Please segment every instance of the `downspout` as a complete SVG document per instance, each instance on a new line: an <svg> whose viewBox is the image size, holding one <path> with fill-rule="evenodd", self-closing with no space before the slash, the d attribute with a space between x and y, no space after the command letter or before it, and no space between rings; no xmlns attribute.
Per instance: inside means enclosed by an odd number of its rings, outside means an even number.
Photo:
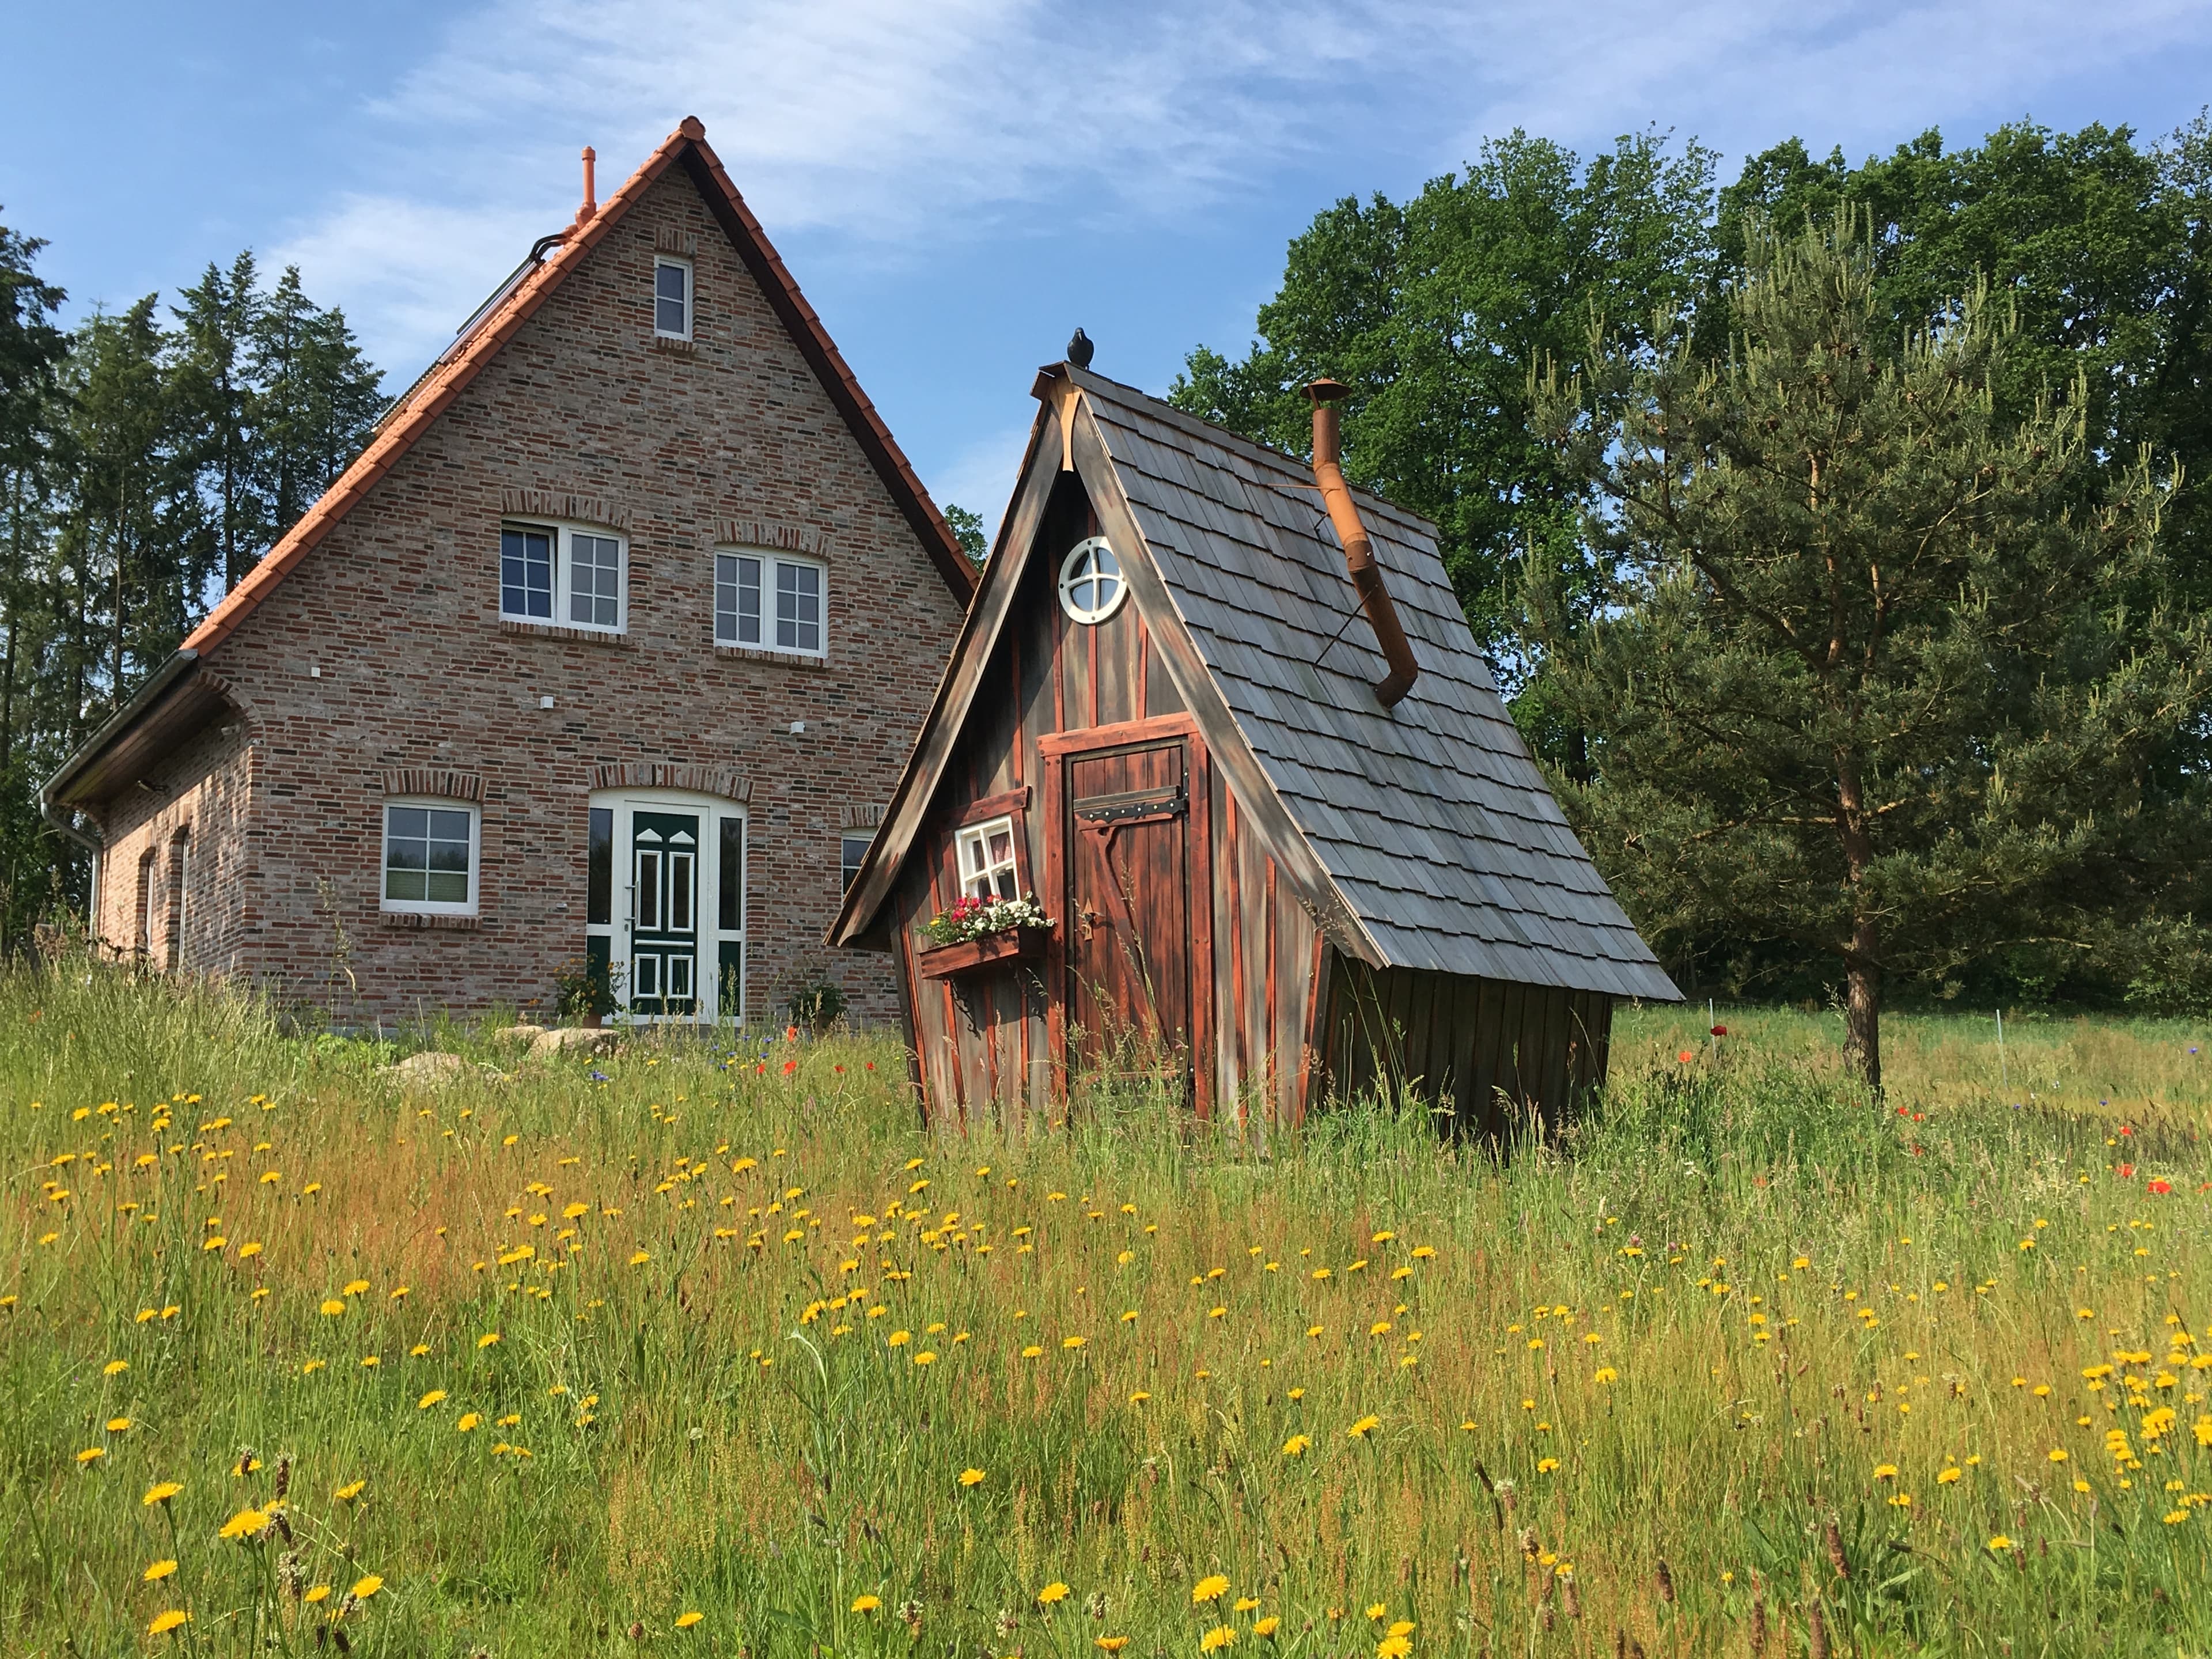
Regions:
<svg viewBox="0 0 2212 1659"><path fill-rule="evenodd" d="M1419 670L1373 555L1372 544L1353 501L1340 466L1340 416L1334 402L1347 395L1350 388L1330 379L1311 382L1306 389L1313 404L1313 471L1328 512L1345 554L1347 572L1390 672L1373 688L1379 702L1388 708L1403 698L1416 679Z"/></svg>

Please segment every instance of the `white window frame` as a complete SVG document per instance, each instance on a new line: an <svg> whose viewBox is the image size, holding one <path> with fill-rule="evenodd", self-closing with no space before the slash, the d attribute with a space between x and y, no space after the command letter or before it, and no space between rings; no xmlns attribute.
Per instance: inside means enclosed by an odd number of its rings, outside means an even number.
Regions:
<svg viewBox="0 0 2212 1659"><path fill-rule="evenodd" d="M601 526L509 519L501 521L501 536L511 531L548 534L552 538L551 617L538 617L507 610L503 571L500 575L500 613L501 619L532 626L563 628L611 635L626 634L628 623L629 540L626 536ZM618 571L616 589L617 620L611 624L574 620L574 541L580 536L614 542L617 550Z"/></svg>
<svg viewBox="0 0 2212 1659"><path fill-rule="evenodd" d="M696 313L696 273L692 260L679 257L663 254L655 256L652 298L653 306L655 337L688 342L693 338ZM684 326L680 331L667 330L661 325L659 311L661 301L659 272L665 268L678 270L683 275L684 285Z"/></svg>
<svg viewBox="0 0 2212 1659"><path fill-rule="evenodd" d="M1057 584L1061 609L1071 620L1083 625L1097 625L1111 618L1127 599L1128 584L1125 567L1106 538L1100 536L1080 541L1063 557ZM1097 598L1099 586L1111 583L1111 594L1102 603ZM1087 601L1078 600L1078 591L1087 591L1091 597ZM1109 561L1114 568L1109 573L1102 567Z"/></svg>
<svg viewBox="0 0 2212 1659"><path fill-rule="evenodd" d="M441 797L420 796L390 796L380 804L376 878L381 910L386 913L430 915L478 915L481 885L481 808L477 803ZM387 878L392 830L391 810L396 808L465 812L469 822L468 894L465 902L396 899L388 896Z"/></svg>
<svg viewBox="0 0 2212 1659"><path fill-rule="evenodd" d="M828 656L830 594L829 568L822 560L750 546L716 547L712 623L714 644L819 660ZM816 578L818 615L816 621L817 643L812 647L778 644L775 635L781 621L778 609L781 571L787 568L812 571ZM759 567L757 622L761 637L750 640L742 637L743 617L734 605L731 611L732 632L725 633L723 620L724 560L757 562ZM733 592L742 588L742 565L732 570L730 586Z"/></svg>
<svg viewBox="0 0 2212 1659"><path fill-rule="evenodd" d="M955 831L956 864L962 895L992 902L1008 897L1018 897L1024 890L1020 865L1020 838L1011 814L960 827ZM993 859L988 849L991 837L1002 832L1007 838L1008 850L1004 860ZM994 879L1002 871L1012 876L1012 893L1002 893ZM970 868L970 849L976 854L975 867Z"/></svg>

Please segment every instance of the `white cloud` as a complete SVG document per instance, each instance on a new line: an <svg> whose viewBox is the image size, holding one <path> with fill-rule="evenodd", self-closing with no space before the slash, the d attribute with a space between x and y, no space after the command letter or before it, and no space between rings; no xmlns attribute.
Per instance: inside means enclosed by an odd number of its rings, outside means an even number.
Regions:
<svg viewBox="0 0 2212 1659"><path fill-rule="evenodd" d="M2069 76L2123 71L2212 40L2212 9L2188 0L1831 0L1479 4L1448 0L1185 0L1078 8L1028 0L493 0L454 22L421 63L370 108L404 187L349 197L279 252L349 307L374 352L392 363L424 360L537 234L563 222L574 200L577 147L596 145L608 191L683 113L695 113L773 234L872 262L927 261L1057 228L1188 224L1212 205L1275 187L1368 188L1456 166L1488 135L1519 125L1585 146L1654 121L1730 150L1796 133L1859 153L1908 136L1932 120L2017 115Z"/></svg>

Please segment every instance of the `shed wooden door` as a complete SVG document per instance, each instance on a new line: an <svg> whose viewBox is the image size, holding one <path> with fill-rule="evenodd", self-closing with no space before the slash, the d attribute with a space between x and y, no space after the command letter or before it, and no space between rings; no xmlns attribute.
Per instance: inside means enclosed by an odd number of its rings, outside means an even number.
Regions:
<svg viewBox="0 0 2212 1659"><path fill-rule="evenodd" d="M1066 884L1064 902L1067 1018L1081 1033L1077 1064L1148 1070L1179 1079L1187 1091L1193 1052L1194 959L1192 910L1203 898L1193 890L1190 741L1180 734L1163 741L1063 756L1062 798L1066 803L1061 861Z"/></svg>

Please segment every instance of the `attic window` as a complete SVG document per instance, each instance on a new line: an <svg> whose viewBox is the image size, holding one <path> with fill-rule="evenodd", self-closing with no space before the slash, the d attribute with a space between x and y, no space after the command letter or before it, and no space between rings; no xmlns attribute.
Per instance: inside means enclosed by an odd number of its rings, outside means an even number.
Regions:
<svg viewBox="0 0 2212 1659"><path fill-rule="evenodd" d="M1097 536L1078 544L1063 561L1058 585L1061 605L1068 617L1080 623L1097 624L1111 617L1127 597L1127 585L1117 557L1104 538Z"/></svg>
<svg viewBox="0 0 2212 1659"><path fill-rule="evenodd" d="M692 267L688 261L664 256L656 258L654 269L654 293L655 334L657 337L689 341L692 337Z"/></svg>

